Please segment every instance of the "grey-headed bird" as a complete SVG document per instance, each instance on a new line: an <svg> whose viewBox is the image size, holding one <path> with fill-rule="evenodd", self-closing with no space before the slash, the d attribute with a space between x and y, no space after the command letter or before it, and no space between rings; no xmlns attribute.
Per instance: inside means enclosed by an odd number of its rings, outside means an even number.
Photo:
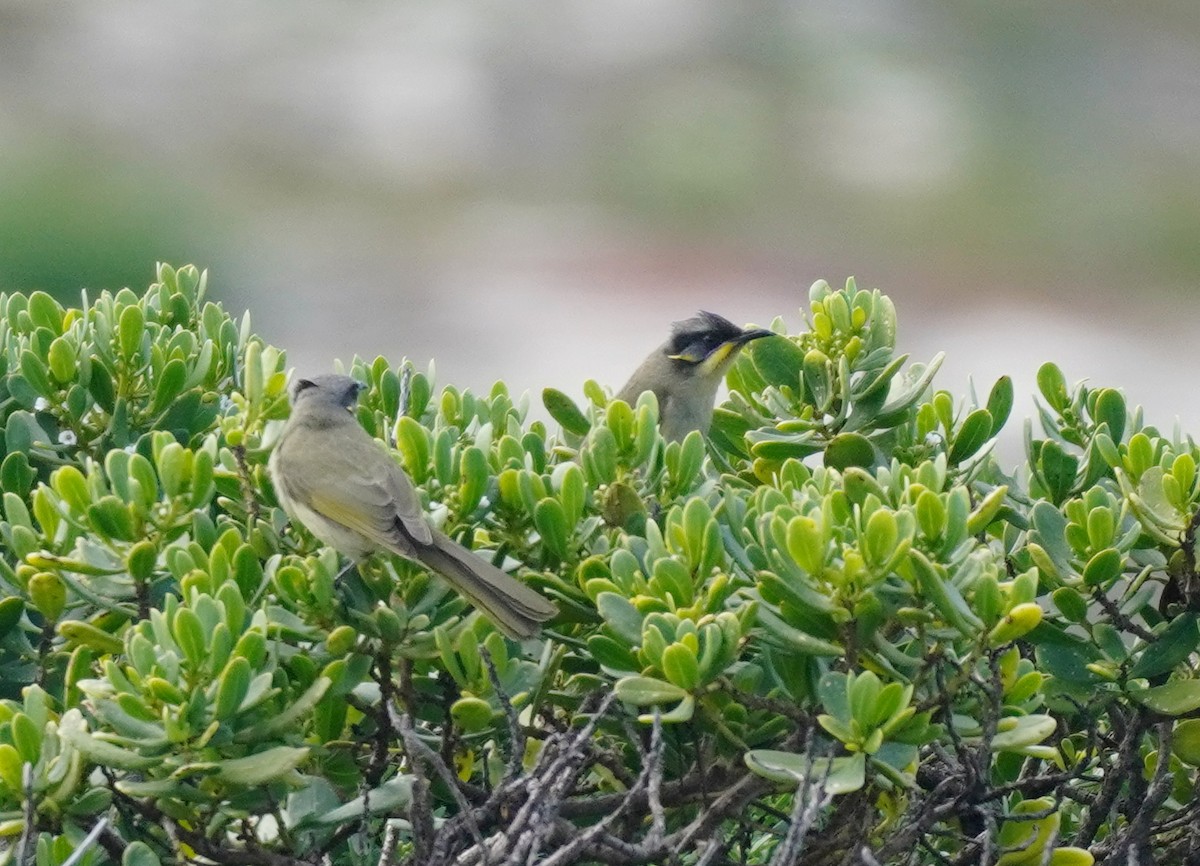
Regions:
<svg viewBox="0 0 1200 866"><path fill-rule="evenodd" d="M278 499L288 514L308 528L319 540L357 561L381 549L412 559L444 578L512 638L537 635L541 623L556 615L556 607L534 590L462 547L426 522L418 494L409 478L383 447L359 425L352 411L363 385L344 375L326 375L298 379L291 388L292 411L268 464Z"/></svg>
<svg viewBox="0 0 1200 866"><path fill-rule="evenodd" d="M692 429L707 433L712 420L717 389L741 348L751 341L775 334L767 329L742 329L715 313L701 311L696 317L673 323L670 338L648 356L616 396L633 406L643 391L653 391L659 403L660 430L668 441L683 439Z"/></svg>

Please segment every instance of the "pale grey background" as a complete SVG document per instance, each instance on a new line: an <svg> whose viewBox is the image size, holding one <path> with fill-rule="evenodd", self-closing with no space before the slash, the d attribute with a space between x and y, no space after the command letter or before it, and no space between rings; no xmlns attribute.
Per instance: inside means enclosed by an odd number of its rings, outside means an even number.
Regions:
<svg viewBox="0 0 1200 866"><path fill-rule="evenodd" d="M1176 416L1198 428L1194 343L1200 219L1200 7L1191 0L1155 0L1138 4L935 2L905 0L721 3L710 0L347 2L10 2L0 14L0 289L103 287L149 283L155 258L209 266L212 289L232 310L251 309L258 329L304 371L327 370L338 356L436 358L439 381L480 390L502 377L517 391L552 385L578 395L585 377L616 387L675 320L706 307L741 322L765 323L782 314L798 329L809 283L820 277L884 289L900 309L900 348L921 359L948 352L939 385L960 394L970 373L984 392L1001 372L1016 377L1020 414L1032 412L1033 373L1043 360L1058 360L1069 379L1119 386L1165 429Z"/></svg>

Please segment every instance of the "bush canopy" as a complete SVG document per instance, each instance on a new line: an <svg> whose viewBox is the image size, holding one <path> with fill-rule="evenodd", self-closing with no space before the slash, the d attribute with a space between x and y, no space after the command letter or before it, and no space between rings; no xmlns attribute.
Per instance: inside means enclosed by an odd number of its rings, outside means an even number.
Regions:
<svg viewBox="0 0 1200 866"><path fill-rule="evenodd" d="M549 388L542 397L552 423L530 419L530 401L498 383L486 396L434 385L433 368L355 359L346 371L366 384L356 416L412 477L435 524L553 600L561 611L539 638L514 643L416 564L380 555L334 580L345 563L284 516L265 467L288 410L286 356L205 297L206 274L162 265L147 292L104 292L69 310L44 293L0 295L0 489L0 863L35 864L525 864L1051 864L1200 863L1200 688L1196 531L1200 485L1194 441L1149 427L1116 389L1069 384L1053 363L1040 368L1035 422L1024 422L1025 464L1008 475L992 451L1014 408L1012 381L1001 377L982 400L935 388L939 357L924 365L895 354L897 313L881 292L812 285L801 331L756 341L737 359L710 434L664 443L652 394L630 406L588 381L582 403Z"/></svg>

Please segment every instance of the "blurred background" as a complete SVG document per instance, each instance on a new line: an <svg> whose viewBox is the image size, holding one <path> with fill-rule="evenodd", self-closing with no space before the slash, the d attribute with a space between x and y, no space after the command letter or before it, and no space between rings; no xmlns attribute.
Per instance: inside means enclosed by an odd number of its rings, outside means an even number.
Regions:
<svg viewBox="0 0 1200 866"><path fill-rule="evenodd" d="M1120 387L1161 427L1200 428L1195 359L1200 273L1200 7L1192 0L1144 0L1138 4L784 0L531 0L519 3L408 0L100 3L0 1L0 291L46 289L75 304L79 288L146 287L158 260L209 268L211 293L233 311L251 309L256 329L307 373L355 355L436 360L438 382L485 391L497 377L535 396L548 384L578 396L587 377L616 388L675 321L707 308L739 322L767 323L779 314L798 330L810 283L819 278L883 289L899 308L899 348L917 360L948 352L938 385L962 394L971 375L982 397L1000 373L1015 376L1020 415L1031 414L1034 372L1045 359L1059 362L1069 379Z"/></svg>

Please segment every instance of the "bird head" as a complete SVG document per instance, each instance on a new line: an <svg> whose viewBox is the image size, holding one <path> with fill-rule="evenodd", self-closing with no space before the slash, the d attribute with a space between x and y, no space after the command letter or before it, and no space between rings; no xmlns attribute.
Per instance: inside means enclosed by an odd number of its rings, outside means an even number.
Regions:
<svg viewBox="0 0 1200 866"><path fill-rule="evenodd" d="M325 404L331 404L350 411L357 402L358 396L366 387L361 383L345 375L326 374L296 379L292 384L290 394L293 407L319 402Z"/></svg>
<svg viewBox="0 0 1200 866"><path fill-rule="evenodd" d="M737 351L746 344L757 339L775 335L772 331L760 328L742 329L723 317L707 311L700 311L697 316L673 324L671 336L666 346L666 354L672 360L691 369L693 373L705 377L722 375L736 356Z"/></svg>

